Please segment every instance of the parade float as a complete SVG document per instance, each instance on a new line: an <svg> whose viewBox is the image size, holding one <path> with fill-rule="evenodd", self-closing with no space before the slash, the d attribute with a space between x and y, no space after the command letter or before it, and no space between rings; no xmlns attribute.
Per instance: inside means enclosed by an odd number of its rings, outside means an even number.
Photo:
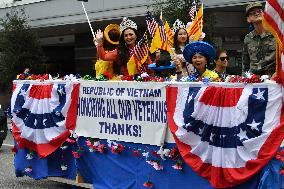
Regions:
<svg viewBox="0 0 284 189"><path fill-rule="evenodd" d="M48 75L18 75L20 79L13 82L13 93L11 101L12 125L12 130L15 141L15 170L16 176L29 176L35 179L42 179L50 177L62 177L68 179L75 179L76 175L81 175L84 182L92 184L94 188L158 188L242 188L246 189L263 188L281 188L283 183L283 151L280 147L284 137L283 78L282 60L279 52L277 74L274 80L270 80L265 77L260 78L255 75L248 74L244 77L238 76L229 76L225 82L213 82L206 78L188 77L179 82L164 77L154 76L144 73L137 75L127 75L113 78L106 72L95 78L87 75L82 77L69 75L61 79L53 78Z"/></svg>

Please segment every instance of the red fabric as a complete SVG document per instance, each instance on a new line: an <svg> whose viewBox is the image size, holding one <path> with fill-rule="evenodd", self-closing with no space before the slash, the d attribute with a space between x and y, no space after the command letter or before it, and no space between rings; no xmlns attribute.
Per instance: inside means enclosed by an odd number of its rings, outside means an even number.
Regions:
<svg viewBox="0 0 284 189"><path fill-rule="evenodd" d="M29 96L35 99L40 99L51 98L51 93L53 85L51 84L49 85L32 85L32 87L31 87Z"/></svg>
<svg viewBox="0 0 284 189"><path fill-rule="evenodd" d="M16 84L13 83L12 90L13 93L16 88Z"/></svg>
<svg viewBox="0 0 284 189"><path fill-rule="evenodd" d="M273 131L260 150L257 159L255 160L248 161L245 167L241 168L223 168L215 167L210 164L203 163L201 159L197 156L191 153L190 154L191 148L190 146L179 141L175 134L177 130L177 126L174 121L173 117L175 112L176 101L178 92L177 87L167 87L167 108L168 124L170 129L173 134L174 138L179 150L181 155L186 163L196 172L203 177L209 181L213 187L220 188L225 188L235 186L244 182L248 180L264 167L271 159L275 154L277 152L278 148L282 142L284 134L284 106L282 106L282 111L281 124Z"/></svg>
<svg viewBox="0 0 284 189"><path fill-rule="evenodd" d="M37 144L33 142L23 138L21 138L21 134L19 130L13 122L12 124L12 129L13 135L18 144L19 148L24 148L24 147L32 150L38 153L38 154L40 158L44 158L51 154L52 153L62 145L70 135L70 131L68 130L67 130L60 135L49 142L50 143L44 144Z"/></svg>
<svg viewBox="0 0 284 189"><path fill-rule="evenodd" d="M52 153L62 145L70 135L70 130L74 130L76 126L77 114L77 107L79 95L79 89L80 85L78 84L74 84L73 89L71 96L72 99L69 110L68 109L66 120L66 130L61 134L53 139L48 143L44 144L37 144L33 142L21 137L21 133L20 131L14 123L12 123L12 132L14 137L18 144L19 148L26 148L31 149L37 152L40 158L44 158L51 154ZM51 85L45 85L48 86L53 86Z"/></svg>
<svg viewBox="0 0 284 189"><path fill-rule="evenodd" d="M72 99L69 110L67 113L66 122L66 129L73 130L74 130L76 126L77 114L77 108L79 96L79 91L80 85L78 84L74 84L73 86L73 90L71 96Z"/></svg>
<svg viewBox="0 0 284 189"><path fill-rule="evenodd" d="M243 88L226 88L211 86L209 86L205 91L200 100L199 101L205 103L203 104L208 105L222 107L231 107L236 106L236 105L238 102L243 90ZM230 98L233 96L235 96L235 98Z"/></svg>

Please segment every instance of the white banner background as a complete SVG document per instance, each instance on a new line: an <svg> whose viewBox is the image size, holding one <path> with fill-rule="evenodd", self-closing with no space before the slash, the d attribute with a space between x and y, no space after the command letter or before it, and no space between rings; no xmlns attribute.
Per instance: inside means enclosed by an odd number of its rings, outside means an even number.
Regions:
<svg viewBox="0 0 284 189"><path fill-rule="evenodd" d="M150 82L145 83L141 82L106 82L80 81L80 91L77 118L76 134L80 136L104 139L138 143L156 145L161 145L164 143L167 119L166 114L166 83Z"/></svg>

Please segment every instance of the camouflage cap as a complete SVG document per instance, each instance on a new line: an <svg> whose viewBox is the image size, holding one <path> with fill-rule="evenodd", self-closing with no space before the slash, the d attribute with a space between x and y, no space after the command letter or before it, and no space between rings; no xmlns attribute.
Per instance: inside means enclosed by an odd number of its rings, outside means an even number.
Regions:
<svg viewBox="0 0 284 189"><path fill-rule="evenodd" d="M249 11L252 9L257 7L258 8L263 8L262 4L259 2L254 2L250 3L248 6L247 4L246 11L246 15L248 15Z"/></svg>

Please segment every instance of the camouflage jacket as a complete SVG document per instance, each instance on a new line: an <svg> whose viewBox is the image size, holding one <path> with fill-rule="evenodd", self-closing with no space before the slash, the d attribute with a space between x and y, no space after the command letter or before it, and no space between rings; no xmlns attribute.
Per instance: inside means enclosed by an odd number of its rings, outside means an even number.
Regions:
<svg viewBox="0 0 284 189"><path fill-rule="evenodd" d="M244 41L244 46L242 56L242 69L243 73L247 71L249 71L252 73L259 75L270 75L270 76L274 74L276 70L276 54L275 50L276 48L276 44L275 40L273 36L270 32L266 32L261 35L258 35L254 29L253 31L246 35Z"/></svg>

